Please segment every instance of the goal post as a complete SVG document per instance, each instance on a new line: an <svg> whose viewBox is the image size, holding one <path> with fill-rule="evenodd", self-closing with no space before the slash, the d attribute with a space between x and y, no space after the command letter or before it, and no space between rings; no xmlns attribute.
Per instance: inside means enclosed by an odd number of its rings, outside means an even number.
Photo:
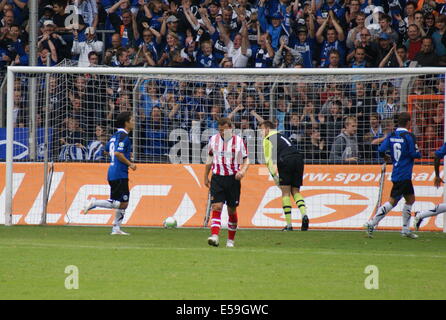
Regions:
<svg viewBox="0 0 446 320"><path fill-rule="evenodd" d="M65 224L82 224L84 220L75 213L78 208L72 203L87 194L107 195L105 188L86 183L73 195L66 179L68 171L58 173L58 168L65 168L67 164L89 164L96 169L107 160L106 156L93 157L101 152L96 130L104 130L110 135L116 113L125 109L135 114L137 122L133 135L133 155L138 163L157 164L167 176L177 163L192 176L194 182L201 188L201 177L194 165L202 164L205 156L207 139L216 132L215 121L218 117L229 116L234 121L236 132L246 139L251 161L258 181L250 182L245 190L255 196L257 192L249 189L259 181L268 180L263 163L261 136L257 129L260 122L267 119L273 120L279 126L304 154L309 170L304 179L303 193L308 195L310 211L317 211L314 221L322 228L355 229L370 211L364 207L373 207L378 184L380 159L376 150L379 139L393 124L393 115L401 111L410 111L414 120L414 132L426 148L421 164L430 164L432 160L431 151L438 143L439 133L430 128L429 120L441 107L443 112L442 135L446 137L444 68L358 69L251 69L145 68L13 67L7 69L7 123L6 134L4 210L5 224L26 223L24 216L35 225L43 222ZM44 179L42 185L41 200L37 197L14 218L13 209L14 192L21 192L23 185L14 189L14 149L19 110L15 96L18 86L26 86L30 79L37 83L36 96L37 114L27 114L28 119L34 119L42 129L41 144L50 149L50 155L33 159L24 156L20 161L43 165L46 173L49 162L55 161L54 177L58 190L46 190L51 183ZM252 218L246 226L263 227L277 227L282 223L277 205L277 190L271 189L265 184L263 197L250 207ZM357 161L344 161L345 149L336 157L336 140L352 117L356 119L359 139ZM179 192L178 208L173 211L187 225L194 220L193 215L200 214L201 226L204 212L191 194ZM420 208L426 209L436 201L441 201L439 193L432 195L430 168L425 167L425 172L417 172L421 194ZM42 205L45 213L47 197L62 197L74 201L62 204L67 212L50 213L51 219L36 216L36 206ZM136 189L141 190L140 205L147 204L143 193L161 195L172 194L158 183L150 186L138 185ZM30 141L27 150L40 151L36 129L32 132L25 131ZM88 104L86 114L78 115L74 110L77 103ZM378 117L377 136L370 135L372 117ZM83 143L76 142L77 127L84 127L78 131L90 137ZM436 230L439 224L446 233L446 214L441 223L433 222L428 225ZM358 96L361 89L366 93L367 104L360 106ZM97 215L97 225L109 220L102 212ZM166 121L166 130L157 130L165 124L152 121L156 116ZM353 216L346 216L339 206L346 208L355 207L358 212L348 209ZM157 210L164 210L164 204L157 203ZM71 142L66 141L66 132L73 138ZM98 143L86 146L88 139ZM181 182L183 189L187 191L187 182ZM294 211L292 216L299 220L299 213ZM95 87L85 89L92 82ZM25 99L24 105L31 103ZM392 229L393 225L384 226Z"/></svg>

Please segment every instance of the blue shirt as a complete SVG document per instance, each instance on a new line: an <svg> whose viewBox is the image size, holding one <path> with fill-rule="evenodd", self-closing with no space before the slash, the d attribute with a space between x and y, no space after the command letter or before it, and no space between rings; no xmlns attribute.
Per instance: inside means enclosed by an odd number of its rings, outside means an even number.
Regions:
<svg viewBox="0 0 446 320"><path fill-rule="evenodd" d="M329 64L329 55L331 50L335 49L339 52L340 56L340 64L343 65L345 60L345 50L344 43L338 40L337 40L333 42L329 42L325 39L321 45L320 59L322 68L323 67L327 67Z"/></svg>
<svg viewBox="0 0 446 320"><path fill-rule="evenodd" d="M120 128L111 138L107 144L105 150L110 154L111 162L108 171L108 180L112 181L120 179L128 179L128 166L116 158L114 153L119 152L123 154L129 161L132 148L132 145L127 132L124 129Z"/></svg>
<svg viewBox="0 0 446 320"><path fill-rule="evenodd" d="M291 42L291 47L295 46L294 47L294 49L300 53L303 58L304 62L304 67L307 68L312 68L313 66L313 53L315 45L315 43L314 39L308 37L306 41L302 43L298 39Z"/></svg>
<svg viewBox="0 0 446 320"><path fill-rule="evenodd" d="M383 153L389 150L393 165L393 168L391 180L395 182L407 180L411 180L414 162L414 159L421 158L421 155L416 144L416 137L405 128L399 128L388 135L379 148L379 152Z"/></svg>

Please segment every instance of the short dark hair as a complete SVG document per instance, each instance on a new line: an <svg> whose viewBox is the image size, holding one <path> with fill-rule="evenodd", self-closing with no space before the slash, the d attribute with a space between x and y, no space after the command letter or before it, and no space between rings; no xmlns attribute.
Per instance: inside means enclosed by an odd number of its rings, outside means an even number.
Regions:
<svg viewBox="0 0 446 320"><path fill-rule="evenodd" d="M218 126L222 126L229 125L231 127L232 127L232 123L231 119L230 119L226 117L223 117L218 120Z"/></svg>
<svg viewBox="0 0 446 320"><path fill-rule="evenodd" d="M392 19L389 15L385 14L384 14L378 19L381 20L385 20L390 23L392 20Z"/></svg>
<svg viewBox="0 0 446 320"><path fill-rule="evenodd" d="M99 54L97 52L93 51L91 51L90 53L89 51L88 58L89 59L92 57L90 56L94 56L94 55L98 57L99 57Z"/></svg>
<svg viewBox="0 0 446 320"><path fill-rule="evenodd" d="M127 52L127 49L123 47L121 47L117 49L117 53L115 54L119 57L122 56L124 52Z"/></svg>
<svg viewBox="0 0 446 320"><path fill-rule="evenodd" d="M116 123L116 127L119 128L125 128L125 123L129 121L132 117L132 113L128 111L124 111L126 112L122 112L117 116Z"/></svg>
<svg viewBox="0 0 446 320"><path fill-rule="evenodd" d="M262 122L261 121L260 127L262 127L262 126L270 129L274 129L276 128L275 124L271 121L270 120L266 120Z"/></svg>
<svg viewBox="0 0 446 320"><path fill-rule="evenodd" d="M398 119L398 126L401 127L405 127L411 120L411 115L407 112L403 112L399 114Z"/></svg>

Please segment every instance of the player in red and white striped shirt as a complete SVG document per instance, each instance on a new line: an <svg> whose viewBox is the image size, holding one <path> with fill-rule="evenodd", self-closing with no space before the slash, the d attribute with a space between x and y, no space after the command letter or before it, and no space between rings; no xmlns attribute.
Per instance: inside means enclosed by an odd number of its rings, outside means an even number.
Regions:
<svg viewBox="0 0 446 320"><path fill-rule="evenodd" d="M241 180L245 175L249 165L248 153L245 143L241 137L233 134L231 120L227 118L221 118L218 122L218 127L219 133L211 137L209 141L208 154L208 158L205 169L204 184L210 189L212 206L211 227L211 235L208 239L208 245L219 246L219 233L221 225L221 215L223 204L227 204L229 218L228 227L228 236L227 247L234 247L234 241L238 219L236 210L240 200ZM209 174L211 170L213 174L210 182L209 180Z"/></svg>

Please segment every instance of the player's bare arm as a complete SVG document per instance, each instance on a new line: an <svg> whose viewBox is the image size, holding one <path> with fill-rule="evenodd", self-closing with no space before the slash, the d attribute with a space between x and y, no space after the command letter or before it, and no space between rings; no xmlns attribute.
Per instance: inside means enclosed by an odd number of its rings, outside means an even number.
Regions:
<svg viewBox="0 0 446 320"><path fill-rule="evenodd" d="M239 180L243 179L248 169L249 165L249 159L247 156L244 160L242 165L240 169L236 174L236 179Z"/></svg>
<svg viewBox="0 0 446 320"><path fill-rule="evenodd" d="M125 164L131 169L134 171L137 169L136 165L131 162L126 158L124 154L119 152L115 152L115 157L121 162Z"/></svg>

